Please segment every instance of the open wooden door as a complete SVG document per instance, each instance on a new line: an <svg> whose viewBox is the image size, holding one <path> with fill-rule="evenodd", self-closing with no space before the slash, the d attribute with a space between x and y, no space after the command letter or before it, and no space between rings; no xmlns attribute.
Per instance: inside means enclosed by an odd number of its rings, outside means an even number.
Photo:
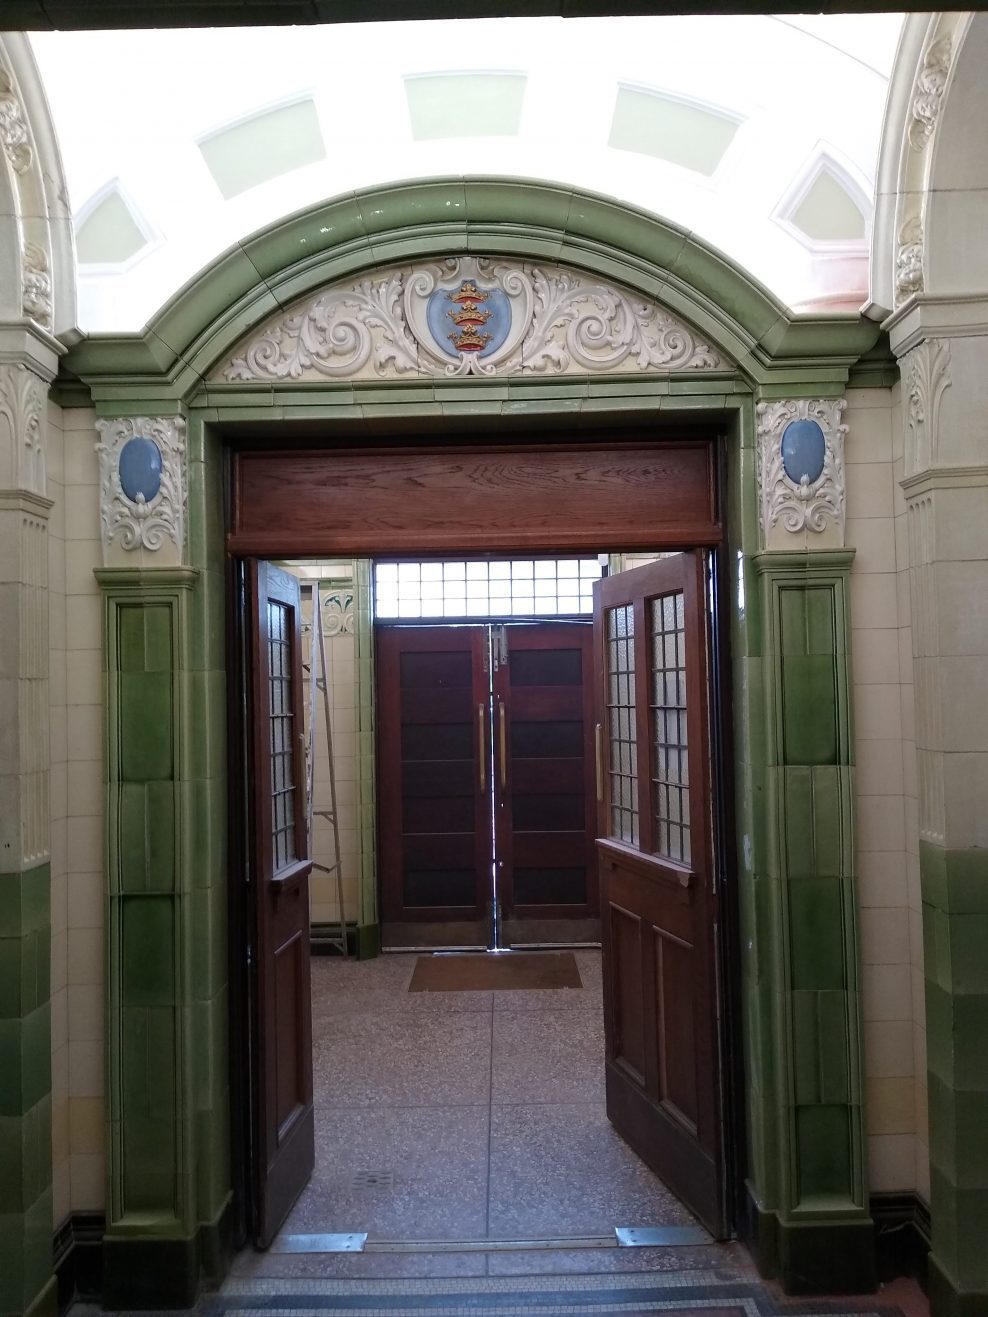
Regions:
<svg viewBox="0 0 988 1317"><path fill-rule="evenodd" d="M595 586L595 642L600 700L599 829L598 841L603 935L607 1111L618 1132L718 1239L726 1233L722 1143L708 710L707 633L702 554L685 552L606 579Z"/></svg>
<svg viewBox="0 0 988 1317"><path fill-rule="evenodd" d="M308 881L310 870L305 810L300 607L298 582L294 577L266 562L253 562L250 570L252 614L251 675L251 862L253 909L253 1065L254 1237L257 1247L268 1247L314 1167Z"/></svg>

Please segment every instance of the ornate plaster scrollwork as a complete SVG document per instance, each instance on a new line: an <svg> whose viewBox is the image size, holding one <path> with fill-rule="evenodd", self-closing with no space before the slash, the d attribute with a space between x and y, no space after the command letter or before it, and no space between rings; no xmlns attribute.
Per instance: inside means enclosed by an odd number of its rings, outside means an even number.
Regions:
<svg viewBox="0 0 988 1317"><path fill-rule="evenodd" d="M100 468L100 509L104 564L119 563L135 550L142 549L159 554L161 565L181 564L184 548L186 492L185 467L185 420L177 416L156 418L140 417L97 420L96 427L102 437L96 446ZM125 447L137 440L153 459L152 444L159 456L146 464L144 491L127 492L121 478L121 456Z"/></svg>
<svg viewBox="0 0 988 1317"><path fill-rule="evenodd" d="M45 441L45 416L47 384L22 363L0 364L0 416L6 423L7 434L5 443L0 431L0 463L3 469L2 482L5 487L26 490L46 496Z"/></svg>
<svg viewBox="0 0 988 1317"><path fill-rule="evenodd" d="M354 591L333 589L325 594L322 601L322 611L324 634L328 639L343 635L352 636L354 632Z"/></svg>
<svg viewBox="0 0 988 1317"><path fill-rule="evenodd" d="M839 546L843 545L845 517L845 481L843 461L843 443L848 427L840 421L846 404L844 399L830 400L797 399L758 403L757 409L757 431L759 447L760 518L764 544L769 547L781 547L785 542L785 533L796 534L806 530L819 534L833 527ZM822 432L824 444L820 474L814 481L804 477L797 483L786 473L783 451L783 436L788 426L795 421L815 422Z"/></svg>
<svg viewBox="0 0 988 1317"><path fill-rule="evenodd" d="M939 114L949 71L952 53L952 37L948 34L932 44L927 51L917 82L912 105L912 118L909 129L909 141L914 150L920 151L924 148L934 132Z"/></svg>
<svg viewBox="0 0 988 1317"><path fill-rule="evenodd" d="M949 341L939 339L928 339L917 345L904 358L907 405L907 420L911 442L905 457L905 473L907 477L937 464L939 460L940 409L944 392L952 383L949 371L950 359Z"/></svg>
<svg viewBox="0 0 988 1317"><path fill-rule="evenodd" d="M11 77L0 67L0 144L12 166L17 173L23 174L30 168L33 157L28 130L22 106L14 90Z"/></svg>
<svg viewBox="0 0 988 1317"><path fill-rule="evenodd" d="M50 327L52 323L52 285L47 255L42 248L28 241L24 248L22 272L22 307L25 315L44 327Z"/></svg>
<svg viewBox="0 0 988 1317"><path fill-rule="evenodd" d="M510 264L483 257L451 257L438 262L389 270L346 286L330 288L267 326L219 370L219 378L229 381L286 380L356 377L362 374L386 378L412 374L436 377L499 376L516 373L567 373L725 369L728 364L683 324L656 305L562 267Z"/></svg>
<svg viewBox="0 0 988 1317"><path fill-rule="evenodd" d="M906 222L900 230L895 266L896 284L896 294L899 300L904 300L916 293L922 292L924 288L924 239L922 218L914 217Z"/></svg>

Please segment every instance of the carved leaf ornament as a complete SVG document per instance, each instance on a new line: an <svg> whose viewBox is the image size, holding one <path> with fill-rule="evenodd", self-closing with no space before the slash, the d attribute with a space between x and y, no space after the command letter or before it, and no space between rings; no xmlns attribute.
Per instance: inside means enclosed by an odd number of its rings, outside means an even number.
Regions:
<svg viewBox="0 0 988 1317"><path fill-rule="evenodd" d="M562 267L509 264L482 257L451 257L437 263L392 270L349 285L325 290L291 313L270 323L219 370L220 379L235 382L353 377L362 373L386 378L412 374L445 377L633 371L726 370L731 365L679 321L651 302Z"/></svg>
<svg viewBox="0 0 988 1317"><path fill-rule="evenodd" d="M832 523L843 534L845 515L845 482L843 464L843 440L848 428L841 420L846 400L815 400L799 399L758 403L757 426L760 453L759 474L762 531L767 542L774 527L780 524L787 532L798 533L806 529L820 534ZM789 459L784 441L788 430L806 422L819 431L821 449L818 462L794 479L786 468L796 473L797 467Z"/></svg>
<svg viewBox="0 0 988 1317"><path fill-rule="evenodd" d="M137 417L96 421L102 439L96 446L100 467L100 500L103 546L106 551L117 541L123 550L145 549L156 552L170 540L180 555L184 544L185 486L183 466L185 450L185 420L179 417L152 418Z"/></svg>

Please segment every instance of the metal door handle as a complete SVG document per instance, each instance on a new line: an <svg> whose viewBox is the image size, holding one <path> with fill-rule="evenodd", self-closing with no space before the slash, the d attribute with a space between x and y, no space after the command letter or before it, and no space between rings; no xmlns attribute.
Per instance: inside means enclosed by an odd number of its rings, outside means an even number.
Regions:
<svg viewBox="0 0 988 1317"><path fill-rule="evenodd" d="M305 810L307 814L309 795L308 770L305 733L301 730L297 735L297 756L295 774L297 782L292 784L298 786Z"/></svg>
<svg viewBox="0 0 988 1317"><path fill-rule="evenodd" d="M505 707L503 702L499 702L499 769L501 790L504 791L506 784L506 744L505 721Z"/></svg>
<svg viewBox="0 0 988 1317"><path fill-rule="evenodd" d="M599 803L603 801L603 780L602 747L602 724L598 722L595 726L595 764L596 798Z"/></svg>
<svg viewBox="0 0 988 1317"><path fill-rule="evenodd" d="M484 704L480 703L477 708L478 724L479 770L479 783L482 793L486 788L486 758Z"/></svg>

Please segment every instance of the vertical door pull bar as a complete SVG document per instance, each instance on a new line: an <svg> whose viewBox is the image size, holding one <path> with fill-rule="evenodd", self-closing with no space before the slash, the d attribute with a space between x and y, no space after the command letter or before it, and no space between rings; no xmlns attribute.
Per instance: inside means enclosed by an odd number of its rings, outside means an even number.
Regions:
<svg viewBox="0 0 988 1317"><path fill-rule="evenodd" d="M307 817L308 812L309 790L309 780L306 747L306 740L304 732L300 731L297 734L297 755L295 773L297 784L300 790L300 797L303 803L303 811Z"/></svg>
<svg viewBox="0 0 988 1317"><path fill-rule="evenodd" d="M483 793L486 788L486 758L484 704L480 702L477 707L478 725L479 769L479 781L480 789Z"/></svg>
<svg viewBox="0 0 988 1317"><path fill-rule="evenodd" d="M500 782L501 790L504 791L506 784L506 744L505 721L505 707L503 702L499 702L499 738Z"/></svg>
<svg viewBox="0 0 988 1317"><path fill-rule="evenodd" d="M603 774L602 751L602 724L598 722L595 726L595 767L596 789L596 799L600 804L603 800Z"/></svg>

